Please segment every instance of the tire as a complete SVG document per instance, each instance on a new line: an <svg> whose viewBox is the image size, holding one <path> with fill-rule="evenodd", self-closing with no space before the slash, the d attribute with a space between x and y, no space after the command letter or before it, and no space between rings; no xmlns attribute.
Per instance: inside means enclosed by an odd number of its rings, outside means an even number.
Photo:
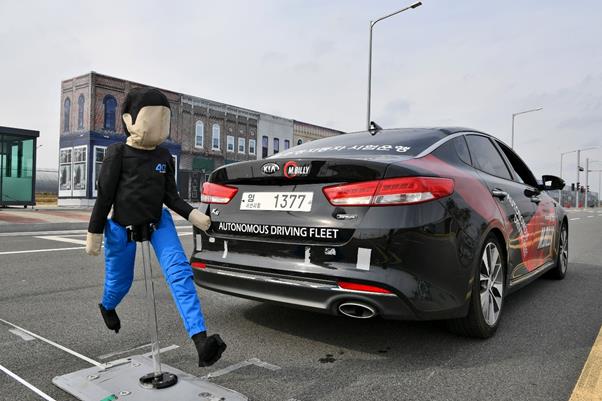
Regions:
<svg viewBox="0 0 602 401"><path fill-rule="evenodd" d="M504 248L500 245L500 241L491 233L486 239L480 253L480 257L476 268L471 295L468 316L448 321L448 327L453 332L464 336L484 339L492 336L496 331L500 320L506 288L506 274L507 268Z"/></svg>
<svg viewBox="0 0 602 401"><path fill-rule="evenodd" d="M562 224L560 232L560 237L558 243L556 262L555 266L547 274L547 276L552 279L561 280L566 276L568 265L568 242L569 238L568 233L568 226L565 220Z"/></svg>

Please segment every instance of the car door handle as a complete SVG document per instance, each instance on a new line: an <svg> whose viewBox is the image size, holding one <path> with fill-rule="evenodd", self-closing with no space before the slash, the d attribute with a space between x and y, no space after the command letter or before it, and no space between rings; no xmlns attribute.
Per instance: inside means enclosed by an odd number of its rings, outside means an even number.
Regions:
<svg viewBox="0 0 602 401"><path fill-rule="evenodd" d="M501 199L499 200L504 200L508 195L508 193L504 191L497 188L491 191L492 196Z"/></svg>
<svg viewBox="0 0 602 401"><path fill-rule="evenodd" d="M532 196L530 199L532 203L539 204L541 202L541 198L540 200L539 196Z"/></svg>

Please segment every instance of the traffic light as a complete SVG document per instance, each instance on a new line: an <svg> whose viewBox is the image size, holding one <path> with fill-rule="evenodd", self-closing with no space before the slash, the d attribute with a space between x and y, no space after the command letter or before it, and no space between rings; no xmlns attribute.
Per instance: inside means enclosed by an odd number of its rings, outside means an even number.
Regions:
<svg viewBox="0 0 602 401"><path fill-rule="evenodd" d="M571 191L574 192L575 190L575 183L571 183Z"/></svg>

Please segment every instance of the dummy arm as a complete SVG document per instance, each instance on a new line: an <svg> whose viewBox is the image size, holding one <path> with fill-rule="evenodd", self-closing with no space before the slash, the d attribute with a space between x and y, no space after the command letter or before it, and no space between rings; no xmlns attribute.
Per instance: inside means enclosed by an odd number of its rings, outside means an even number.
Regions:
<svg viewBox="0 0 602 401"><path fill-rule="evenodd" d="M210 225L210 218L196 209L179 197L175 180L175 168L172 157L167 163L165 197L163 203L168 207L200 229L206 231Z"/></svg>
<svg viewBox="0 0 602 401"><path fill-rule="evenodd" d="M121 172L121 163L122 159L119 147L108 147L107 151L100 170L98 181L97 197L90 219L86 241L86 254L94 256L99 255L102 242L102 237L108 214L113 204Z"/></svg>

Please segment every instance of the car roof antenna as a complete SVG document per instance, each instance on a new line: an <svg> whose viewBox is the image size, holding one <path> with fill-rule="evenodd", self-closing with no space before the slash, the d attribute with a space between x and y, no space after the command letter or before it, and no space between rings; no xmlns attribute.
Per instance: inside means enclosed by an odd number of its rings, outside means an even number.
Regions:
<svg viewBox="0 0 602 401"><path fill-rule="evenodd" d="M377 133L383 129L382 127L375 122L373 121L370 122L370 127L369 131L372 136L376 135Z"/></svg>

